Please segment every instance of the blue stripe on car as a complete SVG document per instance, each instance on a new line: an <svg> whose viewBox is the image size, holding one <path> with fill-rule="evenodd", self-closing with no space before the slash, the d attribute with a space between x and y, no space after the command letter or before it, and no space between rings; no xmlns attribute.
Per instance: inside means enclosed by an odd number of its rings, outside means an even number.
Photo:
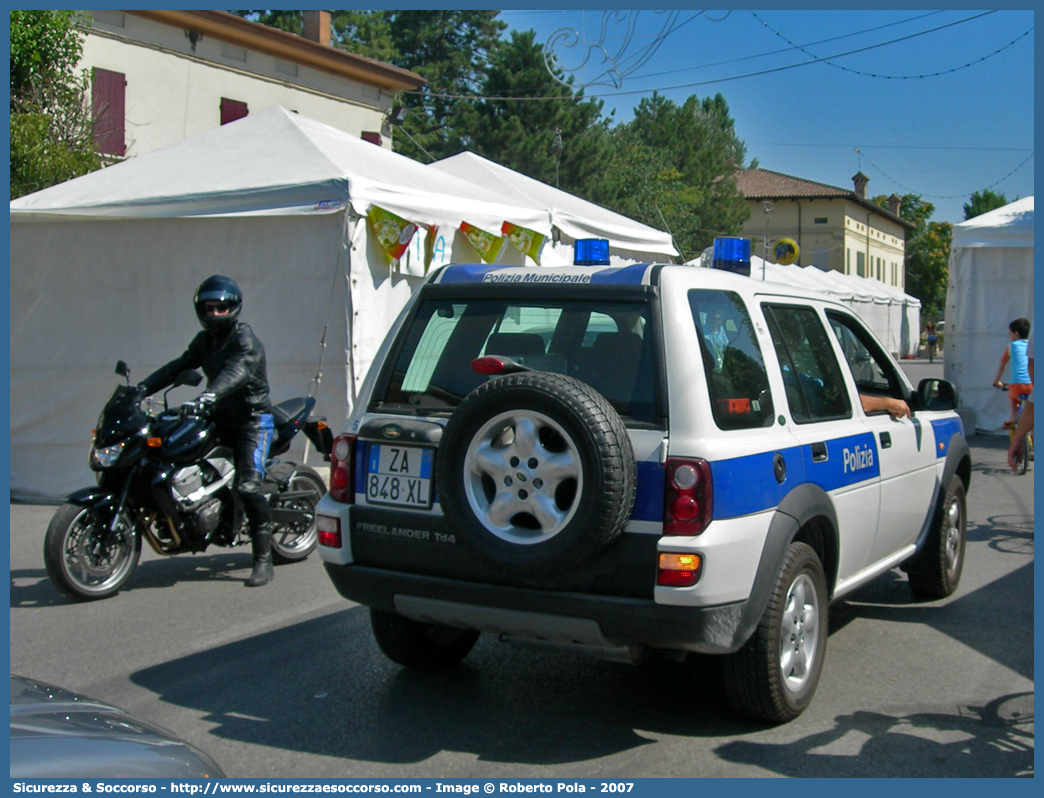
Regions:
<svg viewBox="0 0 1044 798"><path fill-rule="evenodd" d="M659 523L663 522L664 494L665 466L655 461L650 462L640 461L637 465L637 481L635 501L631 516L632 520L641 521L650 521Z"/></svg>
<svg viewBox="0 0 1044 798"><path fill-rule="evenodd" d="M635 264L621 268L610 268L597 271L591 275L591 284L615 284L642 285L645 273L648 268L648 264Z"/></svg>
<svg viewBox="0 0 1044 798"><path fill-rule="evenodd" d="M959 416L955 418L947 418L930 421L934 432L936 444L936 457L941 458L946 457L951 439L955 434L964 436L963 422Z"/></svg>
<svg viewBox="0 0 1044 798"><path fill-rule="evenodd" d="M778 450L786 465L786 477L780 484L775 477L773 463L776 452L764 452L711 463L714 496L713 519L723 519L747 515L776 507L787 493L803 483L814 483L828 492L880 477L880 471L876 443L872 433L866 433L825 441L827 456L825 460L814 461L811 444Z"/></svg>

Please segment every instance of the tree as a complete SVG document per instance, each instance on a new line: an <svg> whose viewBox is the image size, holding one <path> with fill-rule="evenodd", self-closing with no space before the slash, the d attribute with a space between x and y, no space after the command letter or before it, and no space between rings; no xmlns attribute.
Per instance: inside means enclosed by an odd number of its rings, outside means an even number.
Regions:
<svg viewBox="0 0 1044 798"><path fill-rule="evenodd" d="M981 192L974 192L970 198L970 202L963 205L964 215L965 221L1008 204L1009 202L1004 194L997 194L988 189L985 189Z"/></svg>
<svg viewBox="0 0 1044 798"><path fill-rule="evenodd" d="M455 118L458 138L462 147L543 182L583 196L595 193L603 172L608 143L605 127L600 122L602 103L582 96L553 78L546 69L541 45L534 42L536 33L512 31L511 40L492 49L489 67L481 87L482 99L461 106ZM554 97L550 100L490 99L501 98Z"/></svg>
<svg viewBox="0 0 1044 798"><path fill-rule="evenodd" d="M616 185L610 206L621 212L623 207L631 207L636 219L662 229L666 221L684 258L691 258L710 245L716 236L737 234L749 214L748 204L736 187L735 175L745 159L745 147L736 135L726 100L721 94L701 99L694 95L680 105L654 92L653 97L641 99L630 122L618 126L614 139L622 149L614 162L620 167L636 153L653 151L659 154L656 163L669 164L670 169L657 168L649 177L652 181L646 188L654 193L662 192L667 208L635 208L625 184Z"/></svg>
<svg viewBox="0 0 1044 798"><path fill-rule="evenodd" d="M899 216L917 226L906 236L905 255L905 292L921 300L921 313L927 316L940 316L943 310L948 279L948 265L953 226L950 222L935 222L929 221L935 210L934 204L922 200L918 194L906 194L901 197ZM882 207L888 207L887 196L875 196L872 201Z"/></svg>
<svg viewBox="0 0 1044 798"><path fill-rule="evenodd" d="M74 71L82 52L84 22L71 11L10 11L11 32L10 73L10 194L13 199L100 168L104 163L96 152L93 140L93 121L90 108L90 76L85 72L77 76Z"/></svg>

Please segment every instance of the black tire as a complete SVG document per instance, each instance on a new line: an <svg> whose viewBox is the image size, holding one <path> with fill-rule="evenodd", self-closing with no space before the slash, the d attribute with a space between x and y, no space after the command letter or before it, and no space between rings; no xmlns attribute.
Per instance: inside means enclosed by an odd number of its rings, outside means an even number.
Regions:
<svg viewBox="0 0 1044 798"><path fill-rule="evenodd" d="M477 642L480 632L473 630L461 629L439 624L424 624L405 617L397 613L371 607L371 626L377 642L383 653L394 662L408 668L427 671L443 669L455 665L464 659Z"/></svg>
<svg viewBox="0 0 1044 798"><path fill-rule="evenodd" d="M828 592L823 567L815 551L807 544L795 542L788 547L777 581L757 630L740 650L724 658L723 675L727 694L734 708L750 717L775 723L787 722L801 714L811 702L818 684L825 658L828 629Z"/></svg>
<svg viewBox="0 0 1044 798"><path fill-rule="evenodd" d="M529 372L495 377L472 391L455 410L446 427L438 450L436 471L439 501L449 525L484 562L513 573L551 575L574 569L590 562L620 535L630 515L635 495L636 465L627 429L608 401L588 385L569 377L547 372Z"/></svg>
<svg viewBox="0 0 1044 798"><path fill-rule="evenodd" d="M294 524L272 521L272 554L274 563L284 564L302 561L307 558L317 545L317 533L315 507L327 491L325 484L319 474L309 467L301 465L295 467L295 475L291 478L288 490L300 495L284 496L280 494L274 498L274 507L298 510L308 513L307 520Z"/></svg>
<svg viewBox="0 0 1044 798"><path fill-rule="evenodd" d="M965 555L967 532L966 494L963 481L956 474L951 477L944 495L940 519L931 532L925 544L924 557L917 571L909 573L909 585L915 595L927 598L944 598L952 594L958 587L962 573Z"/></svg>
<svg viewBox="0 0 1044 798"><path fill-rule="evenodd" d="M135 531L132 536L133 543L128 545L121 535L116 542L106 545L102 544L94 510L73 504L64 504L58 508L47 529L44 544L44 561L47 574L54 586L64 595L76 601L89 601L107 598L117 594L130 578L136 567L141 553L141 536ZM121 523L133 528L135 521L125 512Z"/></svg>

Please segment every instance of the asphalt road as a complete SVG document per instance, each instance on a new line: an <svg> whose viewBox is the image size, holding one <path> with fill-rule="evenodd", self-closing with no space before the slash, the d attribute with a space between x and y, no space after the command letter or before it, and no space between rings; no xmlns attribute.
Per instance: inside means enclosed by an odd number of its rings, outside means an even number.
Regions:
<svg viewBox="0 0 1044 798"><path fill-rule="evenodd" d="M165 727L211 754L231 777L533 777L550 778L886 776L1033 776L1033 473L1017 478L1005 467L1006 438L972 437L974 470L969 499L969 539L963 581L953 597L932 603L915 600L897 570L830 608L830 636L824 673L813 706L791 724L770 728L729 712L714 658L691 658L683 663L652 660L633 666L515 647L484 636L464 664L442 673L407 673L384 658L369 632L368 611L338 597L315 555L303 563L277 567L274 583L262 589L243 589L251 558L244 548L162 559L144 547L141 565L126 589L110 600L79 605L63 598L48 582L42 560L42 540L53 506L11 505L11 672L42 679L116 704ZM913 380L941 373L941 364L903 363Z"/></svg>

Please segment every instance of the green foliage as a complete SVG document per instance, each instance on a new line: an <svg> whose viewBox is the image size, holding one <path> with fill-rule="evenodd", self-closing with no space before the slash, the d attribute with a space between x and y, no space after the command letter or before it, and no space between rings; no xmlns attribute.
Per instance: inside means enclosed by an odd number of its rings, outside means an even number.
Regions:
<svg viewBox="0 0 1044 798"><path fill-rule="evenodd" d="M103 165L100 158L91 147L79 148L58 138L52 130L52 118L45 114L32 114L12 113L10 117L10 200L34 192L99 169Z"/></svg>
<svg viewBox="0 0 1044 798"><path fill-rule="evenodd" d="M936 208L932 203L923 201L918 194L907 194L902 196L899 212L900 217L916 225L915 229L907 234L905 248L905 292L922 300L921 314L925 316L940 316L943 310L948 279L948 265L953 226L950 222L930 222ZM882 207L887 207L887 196L875 196L872 201Z"/></svg>
<svg viewBox="0 0 1044 798"><path fill-rule="evenodd" d="M11 11L10 179L10 194L12 199L70 179L100 168L103 164L94 147L90 102L90 77L85 73L78 76L73 72L82 52L82 21L72 11Z"/></svg>
<svg viewBox="0 0 1044 798"><path fill-rule="evenodd" d="M301 10L234 10L230 12L237 15L283 31L299 35L303 34L303 16Z"/></svg>
<svg viewBox="0 0 1044 798"><path fill-rule="evenodd" d="M82 25L74 11L17 10L10 12L10 89L12 102L31 88L32 84L44 81L60 81L71 75L82 54Z"/></svg>
<svg viewBox="0 0 1044 798"><path fill-rule="evenodd" d="M970 202L963 205L964 215L964 221L968 220L1008 204L1009 202L1004 194L997 194L987 188L980 192L974 192L970 198Z"/></svg>
<svg viewBox="0 0 1044 798"><path fill-rule="evenodd" d="M553 97L562 99L525 101L483 99L461 106L456 118L460 127L460 146L548 184L573 193L589 193L601 177L603 159L607 155L608 137L600 121L601 101L587 100L553 78L546 69L541 45L534 43L535 32L513 32L510 41L493 49L481 92L486 97Z"/></svg>
<svg viewBox="0 0 1044 798"><path fill-rule="evenodd" d="M395 151L423 162L440 159L461 152L466 137L462 130L461 117L473 101L459 97L477 94L482 87L492 52L500 43L500 36L507 24L497 19L499 11L461 10L417 10L336 12L332 25L338 33L337 46L359 54L384 60L422 76L427 82L419 92L404 93L400 101L409 110L401 129L404 135L395 137Z"/></svg>
<svg viewBox="0 0 1044 798"><path fill-rule="evenodd" d="M615 187L609 207L660 229L667 224L685 260L696 256L718 236L737 234L749 214L748 204L736 188L735 175L745 156L745 146L737 137L725 98L720 94L702 99L694 95L680 105L655 93L651 98L643 98L636 109L633 120L616 128L613 139L619 149L613 161L613 170L627 170L627 163L654 165L648 174L638 179L633 173ZM660 197L650 208L645 197Z"/></svg>

